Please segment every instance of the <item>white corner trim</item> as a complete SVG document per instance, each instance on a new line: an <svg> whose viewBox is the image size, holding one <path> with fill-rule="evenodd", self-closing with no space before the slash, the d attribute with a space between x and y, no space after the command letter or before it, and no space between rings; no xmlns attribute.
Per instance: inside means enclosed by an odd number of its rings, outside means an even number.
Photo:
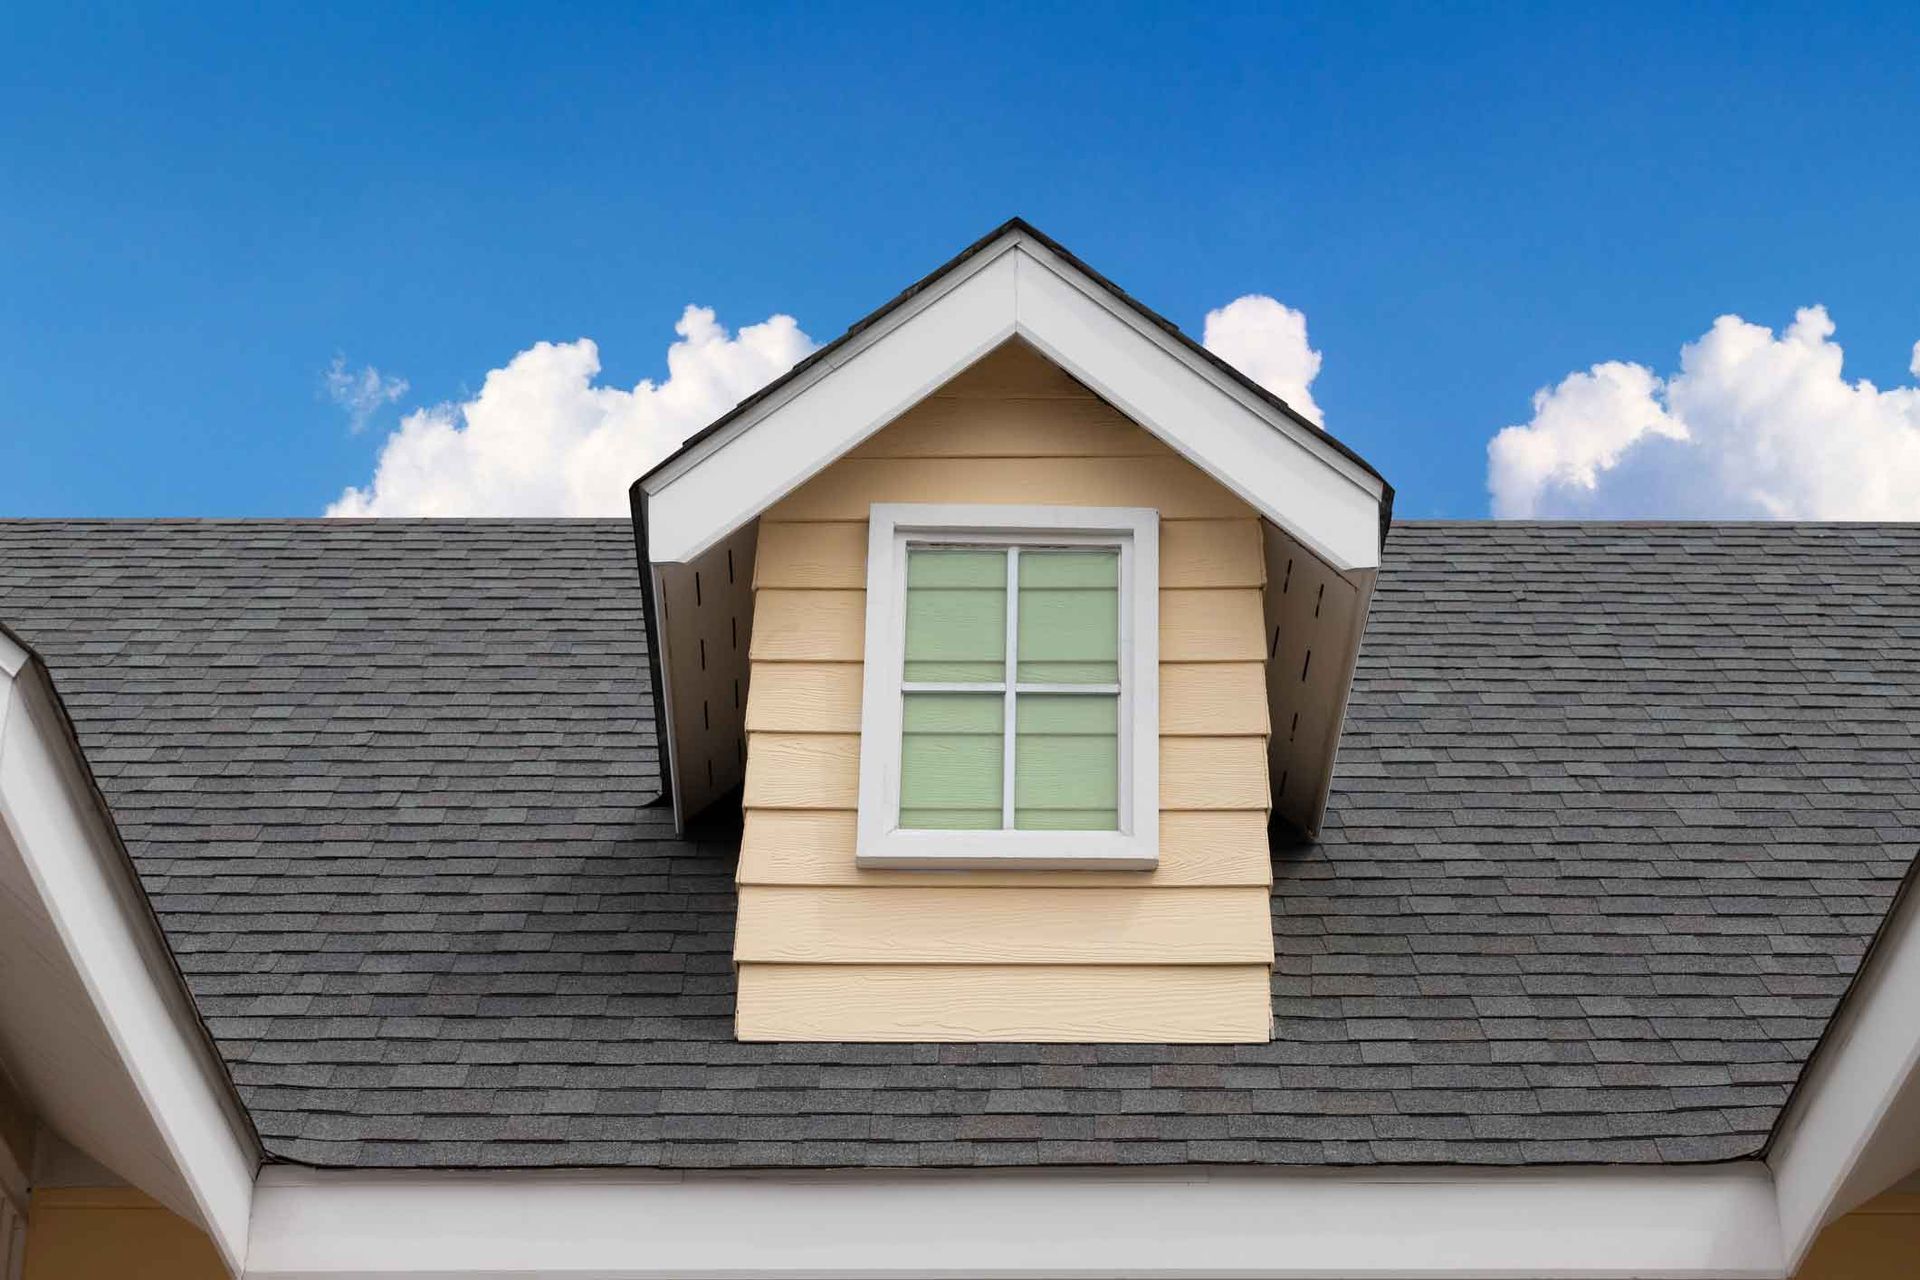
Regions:
<svg viewBox="0 0 1920 1280"><path fill-rule="evenodd" d="M58 708L57 696L39 663L26 661L0 682L0 849L14 848L98 1019L196 1211L223 1259L236 1275L244 1258L257 1156L241 1125L225 1076L194 1021L189 997L171 967L140 888L131 878Z"/></svg>
<svg viewBox="0 0 1920 1280"><path fill-rule="evenodd" d="M843 1277L996 1278L1384 1277L1466 1280L1581 1277L1778 1278L1780 1246L1771 1190L1763 1168L1747 1165L1688 1171L1567 1170L1255 1174L1158 1173L1136 1176L1067 1172L624 1179L533 1175L326 1175L270 1169L261 1175L247 1273L250 1280L505 1280L536 1275L574 1280Z"/></svg>
<svg viewBox="0 0 1920 1280"><path fill-rule="evenodd" d="M870 507L856 860L860 866L902 868L1151 869L1157 865L1159 822L1159 621L1158 512L1152 509L1036 505L875 503ZM918 538L1002 543L1012 547L1034 542L1110 547L1120 551L1120 625L1119 832L897 830L900 790L907 543ZM1007 674L1013 680L1017 595L1009 589ZM1007 719L1007 803L1010 807L1014 720ZM1013 684L995 686L1010 695Z"/></svg>
<svg viewBox="0 0 1920 1280"><path fill-rule="evenodd" d="M1892 1185L1920 1164L1920 891L1908 891L1895 906L1851 990L1826 1031L1781 1122L1768 1159L1775 1175L1787 1261L1796 1269L1824 1225Z"/></svg>
<svg viewBox="0 0 1920 1280"><path fill-rule="evenodd" d="M1379 565L1381 483L1316 432L1251 394L1172 335L1142 320L1124 300L1023 233L1015 230L855 336L846 345L645 481L651 557L657 562L684 563L753 518L1005 340L1017 334L1195 463L1344 574ZM778 417L777 430L757 429Z"/></svg>

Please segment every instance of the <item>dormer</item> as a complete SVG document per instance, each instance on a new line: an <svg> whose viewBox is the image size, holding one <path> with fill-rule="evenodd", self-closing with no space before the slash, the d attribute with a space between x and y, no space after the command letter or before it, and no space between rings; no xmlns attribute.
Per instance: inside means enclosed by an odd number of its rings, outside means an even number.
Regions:
<svg viewBox="0 0 1920 1280"><path fill-rule="evenodd" d="M1392 491L1362 460L1018 220L989 235L706 430L634 486L666 778L679 824L738 791L744 812L736 947L739 1036L773 1040L1261 1042L1270 1031L1270 818L1310 835L1318 829Z"/></svg>

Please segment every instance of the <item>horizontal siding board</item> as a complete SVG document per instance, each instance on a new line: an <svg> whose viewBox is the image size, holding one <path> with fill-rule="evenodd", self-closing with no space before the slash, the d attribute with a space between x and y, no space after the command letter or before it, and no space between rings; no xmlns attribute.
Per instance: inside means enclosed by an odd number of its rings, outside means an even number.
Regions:
<svg viewBox="0 0 1920 1280"><path fill-rule="evenodd" d="M757 664L752 672L745 721L748 732L833 733L860 733L863 665L857 662L766 662ZM1205 670L1232 670L1228 667L1209 667Z"/></svg>
<svg viewBox="0 0 1920 1280"><path fill-rule="evenodd" d="M1194 738L1164 737L1161 741L1161 809L1216 810L1242 809L1266 812L1270 806L1265 738L1256 736L1232 738Z"/></svg>
<svg viewBox="0 0 1920 1280"><path fill-rule="evenodd" d="M1163 736L1266 735L1269 726L1264 665L1258 662L1233 663L1162 663L1160 667L1160 731ZM750 725L753 704L749 701ZM757 684L751 696L757 697Z"/></svg>
<svg viewBox="0 0 1920 1280"><path fill-rule="evenodd" d="M1214 587L1262 587L1265 577L1265 561L1259 521L1250 519L1222 520L1179 520L1163 522L1160 532L1160 580L1163 587L1209 588Z"/></svg>
<svg viewBox="0 0 1920 1280"><path fill-rule="evenodd" d="M1269 964L1273 958L1268 893L1256 887L1041 889L966 887L887 888L742 886L734 957L741 963L1054 964Z"/></svg>
<svg viewBox="0 0 1920 1280"><path fill-rule="evenodd" d="M767 589L756 592L755 617L749 657L755 662L780 661L861 661L864 652L865 590L798 591Z"/></svg>
<svg viewBox="0 0 1920 1280"><path fill-rule="evenodd" d="M849 735L750 733L742 804L748 808L846 809L858 806L858 733Z"/></svg>
<svg viewBox="0 0 1920 1280"><path fill-rule="evenodd" d="M759 548L755 566L755 588L865 589L868 526L865 519L856 521L808 523L762 521L759 531Z"/></svg>
<svg viewBox="0 0 1920 1280"><path fill-rule="evenodd" d="M865 519L873 502L955 502L1155 507L1164 518L1252 518L1252 508L1191 464L1178 457L1042 459L980 458L896 459L845 457L809 481L766 514L774 521L845 521Z"/></svg>
<svg viewBox="0 0 1920 1280"><path fill-rule="evenodd" d="M989 403L964 398L944 397L927 400L853 451L849 457L926 458L977 457L1173 457L1171 448L1112 408L1099 400L1063 401L1025 396Z"/></svg>
<svg viewBox="0 0 1920 1280"><path fill-rule="evenodd" d="M1159 866L1153 871L973 871L872 870L855 866L856 816L853 810L781 810L749 809L745 816L737 878L741 884L780 885L861 885L875 887L924 887L930 885L1091 888L1121 886L1236 885L1269 886L1272 874L1265 812L1253 810L1175 812L1162 814Z"/></svg>
<svg viewBox="0 0 1920 1280"><path fill-rule="evenodd" d="M1262 601L1259 589L1230 589L1208 590L1163 589L1160 593L1160 654L1162 662L1240 662L1264 660Z"/></svg>
<svg viewBox="0 0 1920 1280"><path fill-rule="evenodd" d="M1260 1043L1267 1037L1272 1013L1268 971L1263 964L1206 966L1052 966L796 965L747 963L739 967L737 1033L743 1040L871 1042L1021 1042Z"/></svg>

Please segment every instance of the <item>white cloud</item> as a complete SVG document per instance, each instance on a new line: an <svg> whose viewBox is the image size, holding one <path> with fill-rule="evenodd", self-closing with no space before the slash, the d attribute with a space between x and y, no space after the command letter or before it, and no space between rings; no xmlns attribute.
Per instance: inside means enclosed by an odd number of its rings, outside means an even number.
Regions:
<svg viewBox="0 0 1920 1280"><path fill-rule="evenodd" d="M410 388L405 378L385 376L371 364L356 371L348 369L344 355L336 355L324 376L324 389L330 400L348 413L351 431L358 433L364 429L375 412L384 406L398 401Z"/></svg>
<svg viewBox="0 0 1920 1280"><path fill-rule="evenodd" d="M1681 351L1679 372L1663 380L1643 366L1608 361L1535 394L1531 422L1503 429L1488 444L1488 483L1495 516L1634 516L1811 519L1912 519L1920 517L1920 387L1878 388L1866 380L1846 382L1833 323L1822 306L1801 309L1781 334L1729 314ZM1920 344L1916 344L1911 371L1920 379Z"/></svg>
<svg viewBox="0 0 1920 1280"><path fill-rule="evenodd" d="M680 339L668 348L666 381L644 380L630 390L594 384L601 365L597 345L585 338L569 343L537 343L487 375L478 395L464 402L443 404L409 414L387 441L370 484L347 489L326 511L330 516L558 516L625 515L629 484L689 436L807 355L815 345L790 317L779 314L730 336L710 309L689 305L674 328Z"/></svg>
<svg viewBox="0 0 1920 1280"><path fill-rule="evenodd" d="M1309 347L1305 314L1268 296L1251 293L1205 315L1203 345L1315 423L1325 420L1309 389L1321 368L1322 354Z"/></svg>

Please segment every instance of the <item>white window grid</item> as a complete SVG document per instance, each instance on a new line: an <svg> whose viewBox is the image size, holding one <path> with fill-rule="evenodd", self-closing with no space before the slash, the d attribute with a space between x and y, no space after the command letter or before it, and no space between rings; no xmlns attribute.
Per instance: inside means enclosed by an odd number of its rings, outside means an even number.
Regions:
<svg viewBox="0 0 1920 1280"><path fill-rule="evenodd" d="M857 860L864 867L1152 868L1158 860L1158 516L1152 509L950 504L874 504L871 510ZM1015 700L1024 693L1117 694L1119 702L1119 811L1117 831L1020 830L1014 827ZM899 827L901 729L906 692L1000 693L1005 700L1001 829L963 831L910 829ZM1018 557L1022 551L1113 547L1120 552L1119 680L1110 684L1076 684L1018 680ZM907 552L917 547L1008 549L1006 667L999 682L911 682L904 679Z"/></svg>
<svg viewBox="0 0 1920 1280"><path fill-rule="evenodd" d="M904 678L904 643L898 676L902 693L1000 693L1003 698L1002 831L1015 830L1016 698L1023 694L1118 695L1122 831L1128 814L1125 793L1130 745L1127 733L1129 706L1125 678L1130 648L1128 621L1130 539L1096 535L1052 537L1041 541L1013 536L963 535L945 538L900 534L898 591L904 602L909 554L915 550L993 550L1006 552L1006 614L1003 680L996 682L939 682L909 681ZM1122 679L1111 683L1026 682L1018 679L1019 575L1022 552L1110 550L1119 553L1119 638L1117 670Z"/></svg>

